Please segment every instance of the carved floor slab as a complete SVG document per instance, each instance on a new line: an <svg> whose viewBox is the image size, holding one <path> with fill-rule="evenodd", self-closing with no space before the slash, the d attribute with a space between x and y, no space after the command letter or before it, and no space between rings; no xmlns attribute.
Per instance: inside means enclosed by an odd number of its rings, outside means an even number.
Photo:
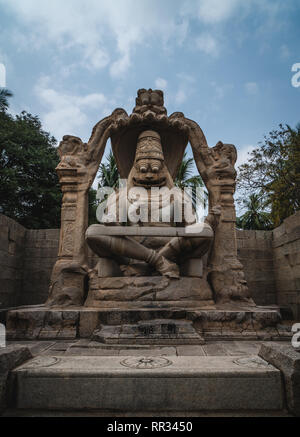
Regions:
<svg viewBox="0 0 300 437"><path fill-rule="evenodd" d="M191 356L187 358L174 356L162 357L142 356L138 357L98 356L54 356L44 357L42 360L35 358L13 371L14 380L16 384L16 408L23 409L54 410L58 411L73 410L136 411L233 411L262 411L281 410L283 405L282 385L280 371L257 357L211 357Z"/></svg>

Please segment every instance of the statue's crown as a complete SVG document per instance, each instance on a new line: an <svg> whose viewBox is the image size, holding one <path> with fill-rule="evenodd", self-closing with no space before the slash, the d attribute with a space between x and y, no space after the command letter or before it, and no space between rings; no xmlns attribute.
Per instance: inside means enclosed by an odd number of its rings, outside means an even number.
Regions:
<svg viewBox="0 0 300 437"><path fill-rule="evenodd" d="M135 108L134 108L133 112L142 114L148 111L154 112L156 114L165 114L168 112L164 106L164 96L163 91L159 90L145 89L139 89L137 93L136 104Z"/></svg>
<svg viewBox="0 0 300 437"><path fill-rule="evenodd" d="M139 89L137 93L136 104L136 106L152 105L159 106L163 106L164 104L164 98L163 91L159 90L155 90L149 89L148 90L144 89Z"/></svg>
<svg viewBox="0 0 300 437"><path fill-rule="evenodd" d="M148 130L141 133L138 138L136 152L135 160L148 159L157 159L163 161L164 159L162 148L160 135L156 131Z"/></svg>

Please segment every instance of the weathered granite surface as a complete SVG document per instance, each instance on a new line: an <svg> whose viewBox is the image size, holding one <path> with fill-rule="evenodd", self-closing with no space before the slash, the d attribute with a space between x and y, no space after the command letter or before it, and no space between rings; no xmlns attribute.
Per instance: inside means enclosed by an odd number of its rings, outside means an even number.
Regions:
<svg viewBox="0 0 300 437"><path fill-rule="evenodd" d="M67 307L84 305L86 294L85 285L90 278L91 272L88 263L87 243L100 258L104 256L125 260L125 266L131 259L146 262L160 274L172 278L179 278L179 260L173 257L185 255L194 243L202 248L201 256L210 253L205 279L209 276L209 283L213 290L215 302L243 301L253 303L244 277L243 268L237 257L236 222L234 199L237 173L235 167L237 152L234 145L219 142L213 147L209 147L203 132L197 123L185 117L183 113L176 112L168 116L162 90L140 89L137 94L136 105L131 115L121 108L117 108L113 113L96 124L88 142L84 143L80 138L68 135L64 136L58 147L60 162L56 168L63 193L59 255L52 272L47 303L49 307L62 306ZM128 237L103 235L93 235L94 226L88 228L88 193L97 173L108 139L111 139L112 149L120 175L127 180L128 187L144 187L148 201L152 187L165 187L176 191L174 180L183 158L184 151L189 141L193 151L195 162L209 195L209 213L205 221L214 233L197 243L194 238L182 237L175 237L158 252ZM127 188L118 190L116 195L120 202L125 192L128 203ZM162 201L158 201L158 212L163 210ZM115 224L124 221L113 218L110 222ZM174 224L174 217L164 223L170 225Z"/></svg>
<svg viewBox="0 0 300 437"><path fill-rule="evenodd" d="M284 223L273 231L273 248L274 270L278 304L282 306L286 306L290 308L296 321L300 321L300 210L292 216L284 220Z"/></svg>
<svg viewBox="0 0 300 437"><path fill-rule="evenodd" d="M59 239L59 230L29 230L20 225L15 221L1 214L0 215L0 308L11 308L23 305L31 305L44 303L47 296L51 273L57 258Z"/></svg>
<svg viewBox="0 0 300 437"><path fill-rule="evenodd" d="M16 237L13 230L19 226L16 222L0 214L0 219L2 223L0 255L0 275L1 279L0 294L0 307L5 308L23 305L38 304L44 303L48 294L48 287L52 269L57 257L59 241L59 230L40 230L30 231L20 227L20 234L21 240L8 240ZM275 247L277 240L276 231L237 231L238 258L244 267L245 277L254 300L257 305L270 305L278 303L282 306L290 308L293 314L297 315L297 301L298 293L296 287L297 282L296 267L289 267L288 262L296 263L300 249L297 246L299 239L293 230L297 225L299 218L296 214L296 219L290 218L290 225L284 229L281 240L281 246ZM7 266L8 262L17 267L18 273L14 270L9 280L2 275L8 275ZM89 266L94 267L98 260L89 250ZM18 246L18 250L8 253L9 244ZM23 232L26 232L25 247L16 241L24 241ZM289 233L294 235L289 243ZM272 235L274 233L274 250ZM286 255L282 255L284 248ZM275 259L273 263L273 251Z"/></svg>
<svg viewBox="0 0 300 437"><path fill-rule="evenodd" d="M182 277L179 279L170 279L166 277L159 276L141 277L114 277L100 278L95 275L90 282L90 291L87 299L85 303L85 307L111 308L120 307L130 309L128 308L166 307L172 305L172 307L193 307L198 306L200 301L202 306L209 306L214 305L212 289L204 278Z"/></svg>
<svg viewBox="0 0 300 437"><path fill-rule="evenodd" d="M25 236L26 229L13 220L1 214L0 215L0 308L6 308L13 307L18 305L23 285L22 281L23 277Z"/></svg>
<svg viewBox="0 0 300 437"><path fill-rule="evenodd" d="M36 358L14 371L18 386L16 407L21 409L56 410L86 410L90 409L116 411L216 411L231 410L235 411L282 410L283 404L280 371L257 357L236 357L190 356L188 360L185 356L142 356L138 357L130 356L58 356L54 354Z"/></svg>
<svg viewBox="0 0 300 437"><path fill-rule="evenodd" d="M100 330L102 325L110 325L114 326L135 324L141 321L149 321L157 319L168 319L192 321L197 332L206 339L251 339L255 340L260 339L268 340L277 339L285 339L291 337L291 327L282 325L278 310L244 306L236 307L229 306L221 309L216 306L209 308L205 306L192 309L169 308L163 309L155 308L133 309L112 308L102 309L82 307L77 309L69 310L50 309L43 307L38 308L14 310L7 313L7 333L8 339L64 339L88 338L92 336L95 330Z"/></svg>
<svg viewBox="0 0 300 437"><path fill-rule="evenodd" d="M275 367L281 370L284 380L288 407L291 412L300 417L300 351L296 351L290 344L283 344L263 343L259 352L259 356Z"/></svg>
<svg viewBox="0 0 300 437"><path fill-rule="evenodd" d="M136 324L127 324L114 326L102 325L101 329L94 331L92 340L110 344L158 344L162 345L195 344L204 344L205 342L203 338L195 329L191 321L168 319L153 319L155 320L141 321Z"/></svg>
<svg viewBox="0 0 300 437"><path fill-rule="evenodd" d="M33 357L30 351L26 346L18 345L11 345L4 348L0 348L0 412L6 408L7 404L8 380L9 373L14 369Z"/></svg>

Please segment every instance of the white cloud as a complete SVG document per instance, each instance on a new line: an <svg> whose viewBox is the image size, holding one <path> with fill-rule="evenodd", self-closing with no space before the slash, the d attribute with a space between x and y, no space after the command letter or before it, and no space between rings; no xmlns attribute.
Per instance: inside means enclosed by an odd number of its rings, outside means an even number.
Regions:
<svg viewBox="0 0 300 437"><path fill-rule="evenodd" d="M237 149L237 161L235 165L235 167L239 174L238 168L243 164L248 162L250 157L250 153L258 146L248 145L244 145L246 146L242 146ZM241 199L244 193L242 192L244 191L237 188L237 190L234 197L236 202L235 204L236 206L237 217L238 216L242 215L244 211L243 209L243 205L239 202L236 200Z"/></svg>
<svg viewBox="0 0 300 437"><path fill-rule="evenodd" d="M167 87L167 80L166 80L162 78L157 78L155 81L155 86L159 89L165 90Z"/></svg>
<svg viewBox="0 0 300 437"><path fill-rule="evenodd" d="M176 75L179 85L175 95L171 96L169 96L170 100L174 100L175 105L180 105L184 103L192 93L194 90L195 82L195 78L191 75L189 73L181 72Z"/></svg>
<svg viewBox="0 0 300 437"><path fill-rule="evenodd" d="M215 93L214 95L214 99L217 100L222 100L225 96L228 93L233 90L234 86L233 84L220 84L213 81L212 83L211 81L211 85L213 88Z"/></svg>
<svg viewBox="0 0 300 437"><path fill-rule="evenodd" d="M21 43L31 49L39 49L50 41L55 45L59 51L69 51L75 48L81 51L80 63L90 69L100 69L110 65L110 72L113 77L121 76L130 67L132 53L136 46L146 44L151 39L158 39L162 48L172 39L173 44L182 44L187 34L188 23L185 17L179 14L181 0L172 0L172 8L169 1L163 2L145 0L141 1L131 0L84 0L54 0L42 2L38 0L9 0L0 0L0 4L12 11L18 19L30 32L23 33L29 34L29 45L25 37ZM15 34L19 40L23 31L17 30Z"/></svg>
<svg viewBox="0 0 300 437"><path fill-rule="evenodd" d="M201 34L196 40L196 47L201 51L208 55L217 56L219 53L219 48L218 43L214 37L213 37L209 34Z"/></svg>
<svg viewBox="0 0 300 437"><path fill-rule="evenodd" d="M245 85L246 92L250 95L256 95L258 92L259 88L257 83L255 82L247 82Z"/></svg>
<svg viewBox="0 0 300 437"><path fill-rule="evenodd" d="M179 105L185 102L187 98L187 92L182 89L179 89L176 94L175 97L175 103Z"/></svg>
<svg viewBox="0 0 300 437"><path fill-rule="evenodd" d="M279 50L280 54L280 58L283 60L284 60L288 59L291 55L290 51L287 45L283 44L284 45L281 45Z"/></svg>
<svg viewBox="0 0 300 437"><path fill-rule="evenodd" d="M198 15L199 19L207 23L216 23L227 20L234 13L237 8L241 3L240 0L198 0Z"/></svg>
<svg viewBox="0 0 300 437"><path fill-rule="evenodd" d="M239 147L237 151L237 157L236 168L238 169L239 166L249 161L249 154L257 147L252 145L247 145L245 146Z"/></svg>
<svg viewBox="0 0 300 437"><path fill-rule="evenodd" d="M262 13L266 16L274 17L278 12L279 0L257 0L115 0L53 0L49 1L31 0L0 0L1 6L15 16L22 26L10 26L12 38L18 48L26 48L32 50L40 50L52 43L60 59L65 53L68 57L71 50L77 49L76 57L79 64L89 69L99 70L109 66L111 77L119 77L126 73L132 64L132 57L137 47L146 47L154 41L159 42L161 50L183 44L189 36L189 27L192 20L198 19L205 28L199 37L196 46L205 53L216 56L220 50L218 42L211 32L216 30L216 26L221 24L235 15L242 19L250 12ZM220 32L219 41L223 38Z"/></svg>
<svg viewBox="0 0 300 437"><path fill-rule="evenodd" d="M83 96L72 95L60 92L50 87L50 78L45 77L40 79L35 89L35 93L43 106L48 109L42 115L42 119L45 130L49 131L55 136L57 140L61 139L63 135L69 134L77 136L81 136L83 131L91 124L88 116L89 111L93 109L97 109L97 113L103 115L108 115L110 112L108 99L101 93L94 93ZM87 137L90 134L86 132Z"/></svg>
<svg viewBox="0 0 300 437"><path fill-rule="evenodd" d="M196 80L195 77L188 73L182 72L177 74L177 78L183 83L186 85L191 85L191 84L195 83Z"/></svg>

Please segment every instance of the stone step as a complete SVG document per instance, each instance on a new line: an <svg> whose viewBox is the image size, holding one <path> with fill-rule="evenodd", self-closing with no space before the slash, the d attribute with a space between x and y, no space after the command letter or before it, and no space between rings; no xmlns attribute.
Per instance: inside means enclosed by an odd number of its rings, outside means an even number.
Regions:
<svg viewBox="0 0 300 437"><path fill-rule="evenodd" d="M203 338L195 329L192 322L185 320L163 319L155 319L148 321L140 321L136 324L112 325L102 325L101 329L94 331L92 338L92 340L108 344L138 344L167 345L204 344L205 342Z"/></svg>
<svg viewBox="0 0 300 437"><path fill-rule="evenodd" d="M6 323L7 340L73 340L77 338L90 338L96 329L103 325L113 325L135 324L141 321L150 321L156 319L188 320L193 322L195 328L204 339L212 339L221 340L225 339L274 340L281 338L285 339L291 337L291 328L280 325L281 318L278 309L273 309L244 306L237 307L230 306L226 309L210 308L205 307L189 309L170 308L124 309L119 308L103 309L90 308L58 309L52 309L42 306L38 308L26 308L7 312Z"/></svg>
<svg viewBox="0 0 300 437"><path fill-rule="evenodd" d="M76 410L87 411L91 410L124 412L129 411L188 411L215 411L277 411L283 409L282 389L280 371L257 356L238 357L170 356L166 357L116 356L39 356L12 371L16 395L15 408L24 410L59 411Z"/></svg>

